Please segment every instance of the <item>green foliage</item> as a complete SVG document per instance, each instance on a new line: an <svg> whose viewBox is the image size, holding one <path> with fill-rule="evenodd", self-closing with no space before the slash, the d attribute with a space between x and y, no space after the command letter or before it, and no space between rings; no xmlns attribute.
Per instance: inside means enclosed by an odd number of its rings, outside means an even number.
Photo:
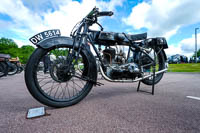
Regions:
<svg viewBox="0 0 200 133"><path fill-rule="evenodd" d="M26 46L22 46L20 49L20 55L19 56L21 63L25 64L25 62L26 64L30 56L35 49L33 46L27 45Z"/></svg>
<svg viewBox="0 0 200 133"><path fill-rule="evenodd" d="M58 49L60 50L56 49L50 52L50 53L55 55L56 57L60 56L64 56L68 55L68 50L66 49Z"/></svg>
<svg viewBox="0 0 200 133"><path fill-rule="evenodd" d="M10 54L12 58L13 57L19 57L21 63L23 63L23 64L27 63L29 57L35 49L34 47L29 45L23 46L20 48L18 48L18 45L11 39L4 38L0 38L0 53L6 54Z"/></svg>
<svg viewBox="0 0 200 133"><path fill-rule="evenodd" d="M13 40L5 38L1 38L0 41L0 53L10 54L12 57L17 57L18 50L18 46L17 45Z"/></svg>
<svg viewBox="0 0 200 133"><path fill-rule="evenodd" d="M200 57L200 48L197 52L197 57Z"/></svg>
<svg viewBox="0 0 200 133"><path fill-rule="evenodd" d="M197 52L197 57L200 57L200 48ZM196 56L194 52L193 57L195 57Z"/></svg>

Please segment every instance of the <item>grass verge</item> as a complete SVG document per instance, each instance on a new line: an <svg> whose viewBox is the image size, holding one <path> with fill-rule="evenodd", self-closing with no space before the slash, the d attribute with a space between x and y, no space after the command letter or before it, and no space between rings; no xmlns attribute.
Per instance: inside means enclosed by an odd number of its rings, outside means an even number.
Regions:
<svg viewBox="0 0 200 133"><path fill-rule="evenodd" d="M200 63L189 63L187 64L169 64L168 72L200 72Z"/></svg>

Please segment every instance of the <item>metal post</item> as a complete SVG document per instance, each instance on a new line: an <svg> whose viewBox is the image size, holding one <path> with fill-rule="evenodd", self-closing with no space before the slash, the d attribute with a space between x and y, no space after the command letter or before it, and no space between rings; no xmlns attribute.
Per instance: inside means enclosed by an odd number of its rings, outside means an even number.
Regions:
<svg viewBox="0 0 200 133"><path fill-rule="evenodd" d="M197 63L197 30L200 28L195 28L195 63Z"/></svg>

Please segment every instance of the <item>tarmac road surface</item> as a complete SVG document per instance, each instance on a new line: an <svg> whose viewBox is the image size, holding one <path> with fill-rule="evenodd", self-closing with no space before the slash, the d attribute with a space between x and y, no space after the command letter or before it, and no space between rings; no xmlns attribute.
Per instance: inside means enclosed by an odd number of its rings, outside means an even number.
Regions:
<svg viewBox="0 0 200 133"><path fill-rule="evenodd" d="M137 92L137 83L110 83L103 80L98 80L106 85L99 87L94 87L87 97L82 101L80 103L70 107L58 109L47 107L45 107L49 116L32 119L26 119L26 114L28 109L38 107L44 106L33 99L26 88L24 80L23 73L17 75L0 78L0 133L27 133L32 132L37 133L41 132L42 133L50 132L55 133L69 132L74 133L122 133L190 133L200 133L200 100L186 98L186 96L191 96L200 97L200 73L166 73L160 83L155 86L155 95L153 96L147 93ZM141 88L145 90L150 90L152 89L148 86L141 84Z"/></svg>

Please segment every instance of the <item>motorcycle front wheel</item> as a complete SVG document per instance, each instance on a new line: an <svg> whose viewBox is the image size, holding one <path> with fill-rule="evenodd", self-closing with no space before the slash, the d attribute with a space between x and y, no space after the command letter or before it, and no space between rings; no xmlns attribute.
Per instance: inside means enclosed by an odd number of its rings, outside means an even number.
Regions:
<svg viewBox="0 0 200 133"><path fill-rule="evenodd" d="M71 53L71 49L65 46L56 46L56 47L48 49L37 48L31 56L26 66L25 73L25 81L28 89L30 93L35 99L44 104L48 106L55 107L65 107L73 105L79 102L84 98L85 98L92 88L94 84L84 79L81 77L86 77L90 74L88 68L89 62L88 57L81 51L76 64L74 59L72 62L74 67L67 69L72 65L68 66L69 63L68 58ZM79 70L79 64L81 64L82 71ZM66 70L70 70L67 73Z"/></svg>

